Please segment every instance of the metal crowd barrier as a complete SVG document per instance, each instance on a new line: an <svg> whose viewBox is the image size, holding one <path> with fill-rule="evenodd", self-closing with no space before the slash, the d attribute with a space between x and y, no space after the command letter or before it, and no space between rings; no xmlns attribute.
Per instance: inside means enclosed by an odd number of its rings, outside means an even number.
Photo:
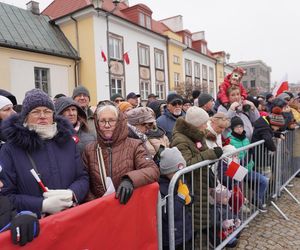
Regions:
<svg viewBox="0 0 300 250"><path fill-rule="evenodd" d="M160 201L158 205L162 214L167 213L168 221L169 225L168 230L168 244L166 244L166 239L161 238L164 233L159 232L159 241L160 249L177 249L179 240L183 242L181 249L223 249L227 244L234 245L241 231L261 212L266 212L269 205L273 205L285 219L288 219L275 203L282 191L286 191L299 205L300 203L287 189L291 181L300 171L300 130L286 131L284 140L277 140L277 148L276 152L270 152L265 148L263 140L238 149L230 154L225 154L219 159L215 161L203 161L180 170L174 175L170 182L167 198ZM193 198L193 203L182 207L182 211L178 212L177 200L176 198L179 179L188 185L190 193ZM236 180L237 176L229 177L226 171L231 164L231 160L243 156L238 162L241 166L249 171L242 180ZM182 218L177 215L183 215ZM181 228L175 228L179 225ZM178 233L182 230L182 234Z"/></svg>

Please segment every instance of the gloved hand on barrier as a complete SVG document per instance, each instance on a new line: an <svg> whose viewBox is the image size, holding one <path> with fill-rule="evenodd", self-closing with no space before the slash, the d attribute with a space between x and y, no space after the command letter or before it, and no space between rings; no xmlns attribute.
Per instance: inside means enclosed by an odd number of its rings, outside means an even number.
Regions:
<svg viewBox="0 0 300 250"><path fill-rule="evenodd" d="M32 242L33 238L38 236L40 231L39 222L37 218L36 214L33 213L29 211L23 211L19 213L12 219L10 228L11 232L12 240L14 244L19 244L22 246L26 244L28 242Z"/></svg>
<svg viewBox="0 0 300 250"><path fill-rule="evenodd" d="M235 224L234 223L234 219L226 219L228 220L224 220L222 223L223 230L224 229L228 229L234 226Z"/></svg>
<svg viewBox="0 0 300 250"><path fill-rule="evenodd" d="M218 159L219 158L222 156L223 152L222 148L220 147L214 147L213 149Z"/></svg>
<svg viewBox="0 0 300 250"><path fill-rule="evenodd" d="M53 214L59 212L72 206L73 204L72 198L68 197L65 195L56 195L54 196L50 196L49 198L45 198L43 201L42 208L42 212L44 213ZM44 194L47 193L46 191Z"/></svg>
<svg viewBox="0 0 300 250"><path fill-rule="evenodd" d="M237 229L241 224L241 220L237 218L234 220L234 225Z"/></svg>
<svg viewBox="0 0 300 250"><path fill-rule="evenodd" d="M117 190L115 198L119 199L120 204L126 204L128 202L132 195L134 189L132 181L127 177L122 180Z"/></svg>
<svg viewBox="0 0 300 250"><path fill-rule="evenodd" d="M191 203L192 199L189 193L189 190L186 184L183 183L182 180L179 180L179 186L178 184L177 194L181 199L185 201L185 205L189 205Z"/></svg>

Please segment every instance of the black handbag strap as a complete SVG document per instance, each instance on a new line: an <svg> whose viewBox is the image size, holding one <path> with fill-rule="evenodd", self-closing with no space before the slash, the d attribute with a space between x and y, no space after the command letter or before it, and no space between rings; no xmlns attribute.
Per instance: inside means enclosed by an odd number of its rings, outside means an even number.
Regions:
<svg viewBox="0 0 300 250"><path fill-rule="evenodd" d="M39 177L41 178L41 176L37 169L36 165L33 159L27 150L26 153L30 161L33 168Z"/></svg>

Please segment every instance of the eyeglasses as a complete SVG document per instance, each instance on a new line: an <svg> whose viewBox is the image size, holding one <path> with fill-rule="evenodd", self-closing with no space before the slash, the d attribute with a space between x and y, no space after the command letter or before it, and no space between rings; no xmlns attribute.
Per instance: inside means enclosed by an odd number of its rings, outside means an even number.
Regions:
<svg viewBox="0 0 300 250"><path fill-rule="evenodd" d="M48 109L44 110L33 110L28 114L33 115L31 116L38 118L36 117L41 117L41 116L43 113L45 117L50 117L52 116L54 112L52 110Z"/></svg>
<svg viewBox="0 0 300 250"><path fill-rule="evenodd" d="M192 106L191 105L190 103L186 103L184 104L183 105L183 106L188 107Z"/></svg>
<svg viewBox="0 0 300 250"><path fill-rule="evenodd" d="M99 126L104 127L106 126L107 123L111 128L111 126L115 126L117 122L117 120L106 120L108 121L104 120L99 120L98 122Z"/></svg>
<svg viewBox="0 0 300 250"><path fill-rule="evenodd" d="M123 102L125 100L123 99L115 99L114 103L115 102L116 103Z"/></svg>
<svg viewBox="0 0 300 250"><path fill-rule="evenodd" d="M181 106L183 104L182 101L178 100L179 101L175 101L170 104L173 106L180 105Z"/></svg>

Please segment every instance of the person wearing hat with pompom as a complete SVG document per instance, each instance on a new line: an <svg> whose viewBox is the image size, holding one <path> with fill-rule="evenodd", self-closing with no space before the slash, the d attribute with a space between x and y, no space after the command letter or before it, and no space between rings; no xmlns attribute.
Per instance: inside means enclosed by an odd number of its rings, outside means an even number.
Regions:
<svg viewBox="0 0 300 250"><path fill-rule="evenodd" d="M175 247L177 249L183 249L183 245L185 245L185 249L192 249L191 241L192 237L192 220L191 211L186 207L183 215L183 207L191 205L192 203L192 198L190 194L188 187L180 178L177 183L175 188L176 192L174 195L174 221L176 230L175 233L175 240L176 238ZM163 198L168 195L168 192L170 181L176 172L182 168L186 167L186 162L181 153L176 146L172 148L165 148L160 154L160 177L159 182L160 188L160 192ZM162 217L163 239L163 249L169 249L169 237L168 214L164 212L164 208L162 208ZM183 218L185 218L185 225L183 225ZM185 233L185 243L184 241L183 236ZM183 231L185 227L185 232Z"/></svg>
<svg viewBox="0 0 300 250"><path fill-rule="evenodd" d="M11 116L3 122L3 132L7 137L7 141L2 147L0 153L0 165L4 168L5 176L4 181L5 185L1 192L8 197L19 212L23 210L31 211L37 214L38 218L45 214L54 214L70 207L74 204L81 203L88 192L89 183L89 179L82 162L79 151L73 139L73 129L70 123L62 117L56 116L53 102L47 94L39 89L33 89L25 93L21 113ZM40 176L41 182L37 180L36 176Z"/></svg>

